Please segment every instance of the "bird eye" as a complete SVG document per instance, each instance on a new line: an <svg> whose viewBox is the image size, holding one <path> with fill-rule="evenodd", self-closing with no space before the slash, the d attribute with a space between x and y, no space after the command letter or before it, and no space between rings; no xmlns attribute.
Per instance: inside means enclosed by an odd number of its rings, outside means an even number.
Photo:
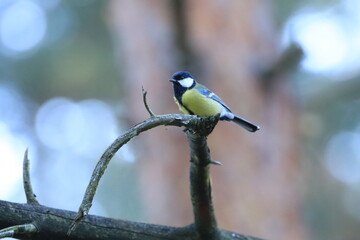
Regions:
<svg viewBox="0 0 360 240"><path fill-rule="evenodd" d="M181 80L189 77L188 75L184 74L183 74L180 76Z"/></svg>

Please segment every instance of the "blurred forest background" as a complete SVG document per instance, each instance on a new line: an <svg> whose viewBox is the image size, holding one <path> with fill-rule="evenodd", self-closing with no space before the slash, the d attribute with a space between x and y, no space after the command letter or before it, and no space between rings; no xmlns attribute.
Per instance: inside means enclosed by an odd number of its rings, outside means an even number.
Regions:
<svg viewBox="0 0 360 240"><path fill-rule="evenodd" d="M0 0L0 199L17 202L25 202L22 186L22 161L25 150L28 146L34 190L41 204L57 208L77 211L96 162L109 144L129 127L149 117L143 105L141 87L148 91L148 103L157 114L179 113L172 97L172 87L168 80L175 71L188 70L202 83L215 91L238 114L261 126L261 130L253 135L233 124L220 122L209 138L209 145L214 160L223 162L224 166L212 166L212 175L216 214L221 228L268 239L319 239L336 240L357 239L360 234L360 78L360 0L305 0L295 1L273 0L198 0L194 1L176 0L75 0ZM133 140L114 157L101 182L90 213L115 218L159 224L181 226L193 222L188 185L189 151L185 137L180 128L164 127L149 131Z"/></svg>

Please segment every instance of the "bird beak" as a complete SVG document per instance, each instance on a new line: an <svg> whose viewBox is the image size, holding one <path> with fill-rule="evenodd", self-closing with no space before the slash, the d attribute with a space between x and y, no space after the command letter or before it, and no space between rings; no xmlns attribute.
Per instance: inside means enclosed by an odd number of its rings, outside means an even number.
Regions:
<svg viewBox="0 0 360 240"><path fill-rule="evenodd" d="M170 82L176 82L176 80L174 79L169 79Z"/></svg>

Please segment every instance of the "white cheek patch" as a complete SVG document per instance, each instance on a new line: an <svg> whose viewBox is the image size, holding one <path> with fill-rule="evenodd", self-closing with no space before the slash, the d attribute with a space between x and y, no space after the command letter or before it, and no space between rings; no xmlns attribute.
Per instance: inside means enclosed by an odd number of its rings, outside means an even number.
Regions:
<svg viewBox="0 0 360 240"><path fill-rule="evenodd" d="M194 82L194 79L189 77L178 81L181 85L182 86L188 88L192 86Z"/></svg>

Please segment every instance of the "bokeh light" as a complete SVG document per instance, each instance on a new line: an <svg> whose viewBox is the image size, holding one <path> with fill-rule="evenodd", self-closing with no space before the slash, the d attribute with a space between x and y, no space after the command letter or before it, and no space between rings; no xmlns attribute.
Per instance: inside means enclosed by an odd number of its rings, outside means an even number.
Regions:
<svg viewBox="0 0 360 240"><path fill-rule="evenodd" d="M0 151L1 155L0 160L0 199L8 199L14 191L21 181L22 173L22 164L23 154L21 151L26 149L26 143L23 139L18 136L12 134L12 133L3 122L0 122Z"/></svg>
<svg viewBox="0 0 360 240"><path fill-rule="evenodd" d="M328 144L326 148L325 157L325 163L328 170L334 177L342 182L349 184L358 183L360 180L360 153L359 149L360 143L360 134L353 132L341 132L332 137Z"/></svg>
<svg viewBox="0 0 360 240"><path fill-rule="evenodd" d="M104 150L107 145L116 138L118 131L116 119L114 114L110 107L105 103L99 100L92 99L83 101L76 103L66 98L51 98L40 107L36 116L36 132L39 138L44 145L54 150L65 151L72 151L79 154L87 156L99 151Z"/></svg>
<svg viewBox="0 0 360 240"><path fill-rule="evenodd" d="M359 203L360 195L360 188L356 185L352 187L347 189L346 190L343 196L343 203L348 214L358 220L360 220L360 207Z"/></svg>
<svg viewBox="0 0 360 240"><path fill-rule="evenodd" d="M292 41L299 43L305 52L305 57L302 62L302 66L305 71L324 74L331 78L337 78L344 73L356 71L360 65L360 30L357 24L353 21L351 16L341 14L341 11L333 10L337 8L326 9L322 11L305 8L298 11L287 23L285 27L283 36L285 45Z"/></svg>
<svg viewBox="0 0 360 240"><path fill-rule="evenodd" d="M0 164L0 199L8 199L14 192L19 183L21 183L22 171L22 165L23 155L26 148L31 146L32 144L27 134L28 130L27 129L28 127L25 120L27 117L26 106L24 106L24 100L15 89L4 85L0 85Z"/></svg>
<svg viewBox="0 0 360 240"><path fill-rule="evenodd" d="M47 25L45 12L43 10L37 3L29 0L17 0L19 1L14 1L8 6L3 9L0 13L0 36L1 42L3 46L3 52L12 53L19 53L23 52L28 51L37 46L43 39L45 35Z"/></svg>

